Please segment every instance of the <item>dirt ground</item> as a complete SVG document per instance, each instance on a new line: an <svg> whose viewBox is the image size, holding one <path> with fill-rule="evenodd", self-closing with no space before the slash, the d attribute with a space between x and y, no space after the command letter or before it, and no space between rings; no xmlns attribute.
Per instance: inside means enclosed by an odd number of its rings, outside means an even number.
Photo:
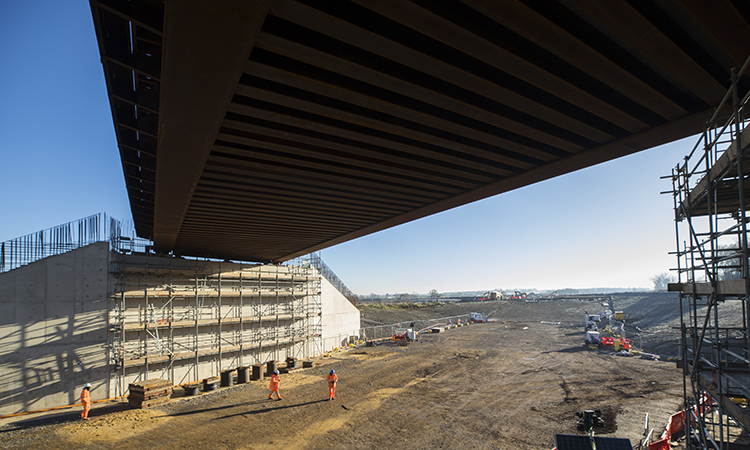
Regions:
<svg viewBox="0 0 750 450"><path fill-rule="evenodd" d="M80 409L49 415L0 420L0 448L37 448L230 449L300 448L313 449L392 448L398 447L429 448L552 449L555 433L575 434L576 411L601 409L606 426L596 434L629 438L634 446L642 436L644 416L649 413L651 425L660 432L669 415L677 411L682 403L682 377L674 362L617 356L611 351L591 351L582 346L582 312L596 313L603 309L600 300L529 303L515 301L450 305L409 310L362 308L367 324L388 323L450 316L472 311L491 313L499 321L465 326L421 337L406 347L389 344L345 350L316 360L320 366L281 376L282 401L268 401L267 381L255 381L195 397L176 399L164 406L146 410L130 410L119 404L93 408L89 422L75 419ZM614 309L623 310L633 331L627 336L650 347L645 350L669 356L676 353L675 338L676 296L668 294L613 296ZM326 373L334 368L340 379L335 401L327 401ZM558 325L540 323L544 321L562 322Z"/></svg>

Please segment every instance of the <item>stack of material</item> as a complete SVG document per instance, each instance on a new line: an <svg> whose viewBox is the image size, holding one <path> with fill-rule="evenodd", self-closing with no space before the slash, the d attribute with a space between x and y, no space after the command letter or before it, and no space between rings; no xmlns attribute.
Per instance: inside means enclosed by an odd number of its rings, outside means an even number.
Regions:
<svg viewBox="0 0 750 450"><path fill-rule="evenodd" d="M203 391L206 392L217 390L220 382L220 378L221 377L218 376L214 377L210 377L203 380Z"/></svg>
<svg viewBox="0 0 750 450"><path fill-rule="evenodd" d="M278 369L278 363L279 362L271 360L273 361L268 361L266 364L267 369L266 372L266 376L271 377L274 373L274 371Z"/></svg>
<svg viewBox="0 0 750 450"><path fill-rule="evenodd" d="M155 379L153 380L147 380L142 382L129 384L129 394L128 399L130 406L137 408L145 408L166 403L170 400L172 383L171 380Z"/></svg>

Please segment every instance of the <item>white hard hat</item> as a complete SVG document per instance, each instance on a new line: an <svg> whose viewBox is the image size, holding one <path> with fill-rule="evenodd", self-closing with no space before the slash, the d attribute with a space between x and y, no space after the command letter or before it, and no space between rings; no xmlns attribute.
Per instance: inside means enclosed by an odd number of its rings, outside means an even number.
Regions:
<svg viewBox="0 0 750 450"><path fill-rule="evenodd" d="M91 388L91 384L90 383L86 383L84 386L84 388Z"/></svg>

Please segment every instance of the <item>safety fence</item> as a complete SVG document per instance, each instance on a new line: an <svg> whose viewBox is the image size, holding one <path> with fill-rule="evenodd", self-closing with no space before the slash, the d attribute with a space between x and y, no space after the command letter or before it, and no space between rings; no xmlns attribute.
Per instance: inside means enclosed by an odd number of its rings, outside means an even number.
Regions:
<svg viewBox="0 0 750 450"><path fill-rule="evenodd" d="M118 248L125 242L131 243L134 238L121 236L122 224L105 213L100 213L13 239L0 243L0 272L6 272L42 259L47 257L61 254L98 242L109 241L113 249Z"/></svg>
<svg viewBox="0 0 750 450"><path fill-rule="evenodd" d="M358 345L361 339L359 335L357 335L358 331L353 331L350 333L340 333L334 336L328 335L322 338L321 347L324 353L329 352L338 348L345 348Z"/></svg>
<svg viewBox="0 0 750 450"><path fill-rule="evenodd" d="M111 250L122 254L141 253L151 253L153 244L151 240L137 237L134 227L129 221L120 221L102 212L78 220L59 225L0 243L0 273L9 271L48 257L62 254L98 242L109 242ZM314 267L340 292L354 305L358 307L359 299L325 263L318 254L314 253L285 262L281 265L303 265L306 261Z"/></svg>
<svg viewBox="0 0 750 450"><path fill-rule="evenodd" d="M364 341L390 338L394 336L396 329L401 328L411 328L417 332L423 332L432 328L443 326L446 327L461 324L469 323L469 313L463 315L453 316L434 319L423 319L398 323L387 325L364 327L360 329L360 339Z"/></svg>
<svg viewBox="0 0 750 450"><path fill-rule="evenodd" d="M677 436L685 431L685 413L688 412L697 419L698 416L701 416L710 409L710 399L705 395L701 406L695 404L690 410L683 410L670 416L664 430L661 435L659 440L652 443L648 444L648 450L671 450L671 441L674 436Z"/></svg>
<svg viewBox="0 0 750 450"><path fill-rule="evenodd" d="M309 258L310 264L319 271L321 275L325 278L346 298L357 308L359 304L359 300L357 295L353 293L327 265L317 253L310 253Z"/></svg>

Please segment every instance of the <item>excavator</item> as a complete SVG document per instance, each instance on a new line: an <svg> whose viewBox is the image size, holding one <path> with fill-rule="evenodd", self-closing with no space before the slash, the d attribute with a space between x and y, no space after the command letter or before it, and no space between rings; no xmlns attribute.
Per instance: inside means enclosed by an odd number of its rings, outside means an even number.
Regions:
<svg viewBox="0 0 750 450"><path fill-rule="evenodd" d="M489 291L481 295L476 297L476 301L489 301L502 300L504 295L500 292L496 291Z"/></svg>

